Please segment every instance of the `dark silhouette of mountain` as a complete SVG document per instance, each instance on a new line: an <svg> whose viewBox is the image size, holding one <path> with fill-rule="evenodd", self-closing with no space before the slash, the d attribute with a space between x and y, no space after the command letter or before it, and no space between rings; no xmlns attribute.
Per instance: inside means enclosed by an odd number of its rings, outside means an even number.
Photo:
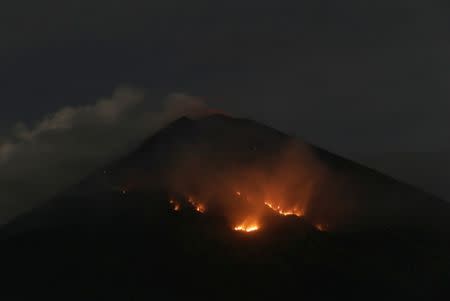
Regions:
<svg viewBox="0 0 450 301"><path fill-rule="evenodd" d="M36 298L74 300L135 300L188 298L230 300L294 297L308 300L336 298L382 299L434 299L448 295L450 276L449 204L370 169L316 147L296 142L292 137L252 121L215 115L197 120L181 118L151 137L132 153L95 172L43 206L19 217L0 231L0 265L5 279L0 294L6 301ZM256 179L274 179L282 184L289 183L292 191L308 198L303 216L282 216L265 206L258 207L262 229L249 233L234 231L230 225L230 212L227 207L230 197L224 188L237 183L245 183L244 190L259 190ZM210 195L205 214L190 209L181 195L183 210L173 211L168 199L181 190L188 189L202 196ZM325 232L318 227L318 223L326 226Z"/></svg>
<svg viewBox="0 0 450 301"><path fill-rule="evenodd" d="M440 152L388 152L371 154L369 153L355 153L352 158L356 159L360 162L378 169L392 176L402 180L410 184L415 185L448 201L450 200L450 190L448 184L448 180L450 177L450 151L444 151Z"/></svg>

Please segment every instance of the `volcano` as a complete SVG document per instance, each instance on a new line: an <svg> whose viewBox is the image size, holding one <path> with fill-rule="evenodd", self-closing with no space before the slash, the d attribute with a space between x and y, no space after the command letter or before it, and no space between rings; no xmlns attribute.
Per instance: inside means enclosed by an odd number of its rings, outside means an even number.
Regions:
<svg viewBox="0 0 450 301"><path fill-rule="evenodd" d="M221 300L250 300L273 298L325 299L336 298L431 299L448 294L450 262L450 204L396 180L256 122L219 115L212 115L195 120L184 117L175 121L147 140L137 149L89 175L79 183L54 197L43 206L21 216L0 230L1 257L0 264L5 279L0 294L5 300L38 298L65 300L134 300L191 298Z"/></svg>

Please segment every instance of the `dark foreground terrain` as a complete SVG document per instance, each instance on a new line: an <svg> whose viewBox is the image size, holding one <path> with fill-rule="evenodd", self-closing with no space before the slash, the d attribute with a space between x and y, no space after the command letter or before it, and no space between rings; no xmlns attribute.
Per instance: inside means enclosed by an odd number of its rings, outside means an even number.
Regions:
<svg viewBox="0 0 450 301"><path fill-rule="evenodd" d="M142 300L193 296L208 299L258 299L262 297L280 298L289 296L309 300L343 297L394 299L401 298L431 300L448 296L450 279L449 242L442 237L433 237L426 233L386 232L335 234L318 232L298 219L284 220L269 230L250 233L242 233L229 230L225 221L193 212L183 213L172 212L169 207L162 207L149 213L138 207L150 196L141 197L133 205L135 210L128 210L97 223L71 224L25 233L2 241L1 262L3 277L1 295L7 300L51 299L66 300ZM116 199L121 202L130 200Z"/></svg>
<svg viewBox="0 0 450 301"><path fill-rule="evenodd" d="M201 214L192 210L173 211L168 202L169 192L154 176L163 173L170 150L195 139L203 139L196 124L195 132L183 119L149 140L137 151L106 168L96 172L77 185L50 201L44 206L20 217L0 231L0 264L2 279L0 283L0 300L160 300L190 298L216 300L300 299L305 300L364 299L403 300L445 300L450 298L450 243L446 221L449 216L448 205L411 188L393 188L401 184L319 150L317 155L333 169L354 174L357 179L354 183L368 189L362 195L384 195L413 196L412 204L417 207L420 202L431 202L416 210L410 209L404 220L412 223L391 223L395 210L386 219L386 223L356 226L372 206L360 210L361 216L349 220L346 227L320 231L311 223L316 215L307 215L303 218L279 216L268 210L261 230L250 233L233 231L226 217L217 212ZM135 181L123 186L126 178L143 178L143 170L151 170L151 184L142 186ZM283 134L275 133L269 145L273 146L275 140L283 141ZM380 216L375 213L369 217L375 219ZM370 189L376 189L374 194L370 194ZM265 144L260 141L259 150Z"/></svg>

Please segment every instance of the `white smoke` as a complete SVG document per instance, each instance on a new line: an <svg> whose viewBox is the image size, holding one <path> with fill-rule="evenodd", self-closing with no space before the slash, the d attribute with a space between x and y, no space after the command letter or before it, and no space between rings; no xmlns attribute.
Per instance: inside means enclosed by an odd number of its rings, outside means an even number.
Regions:
<svg viewBox="0 0 450 301"><path fill-rule="evenodd" d="M157 101L148 99L141 90L128 87L120 87L113 92L111 97L99 99L94 105L66 107L44 118L32 128L27 128L23 123L18 123L10 135L0 141L0 224L6 223L17 215L34 207L80 179L94 169L127 152L169 122L184 115L196 116L207 111L206 106L196 98L180 94L169 95L163 102L162 107L155 109Z"/></svg>

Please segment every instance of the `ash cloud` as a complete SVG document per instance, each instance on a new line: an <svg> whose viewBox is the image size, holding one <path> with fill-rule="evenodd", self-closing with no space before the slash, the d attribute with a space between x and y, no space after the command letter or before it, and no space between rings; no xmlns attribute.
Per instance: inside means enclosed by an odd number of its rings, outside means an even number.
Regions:
<svg viewBox="0 0 450 301"><path fill-rule="evenodd" d="M208 111L206 105L199 99L179 93L169 95L160 106L154 105L159 102L146 98L144 91L130 87L119 87L108 97L100 99L93 105L65 107L43 119L31 129L21 123L17 124L8 137L0 138L0 224L6 223L19 214L31 209L80 179L94 169L125 153L166 124L184 115L196 117Z"/></svg>

